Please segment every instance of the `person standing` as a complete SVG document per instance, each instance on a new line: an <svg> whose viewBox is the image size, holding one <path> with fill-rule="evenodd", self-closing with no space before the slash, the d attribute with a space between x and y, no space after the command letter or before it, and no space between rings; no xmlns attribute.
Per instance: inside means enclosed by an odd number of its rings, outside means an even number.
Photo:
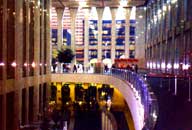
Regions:
<svg viewBox="0 0 192 130"><path fill-rule="evenodd" d="M73 72L73 73L77 73L77 68L75 64L74 63Z"/></svg>
<svg viewBox="0 0 192 130"><path fill-rule="evenodd" d="M135 67L135 71L137 74L138 70L138 65L136 63Z"/></svg>

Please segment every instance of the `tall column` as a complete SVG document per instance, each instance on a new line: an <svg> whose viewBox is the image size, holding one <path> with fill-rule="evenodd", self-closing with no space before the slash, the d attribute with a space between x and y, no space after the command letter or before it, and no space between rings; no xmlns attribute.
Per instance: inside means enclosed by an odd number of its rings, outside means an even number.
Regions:
<svg viewBox="0 0 192 130"><path fill-rule="evenodd" d="M89 59L88 60L89 56L88 58L89 54L88 56L89 48L89 20L90 8L85 8L87 9L84 9L85 14L84 17L85 15L84 22L84 66L86 71L87 71Z"/></svg>
<svg viewBox="0 0 192 130"><path fill-rule="evenodd" d="M125 58L129 58L129 37L130 33L129 35L130 29L130 9L128 8L126 8L126 19L125 23L126 21L125 28Z"/></svg>
<svg viewBox="0 0 192 130"><path fill-rule="evenodd" d="M117 8L111 8L112 21L111 34L111 57L112 65L115 61L115 54L116 48L115 50L116 44L116 16Z"/></svg>
<svg viewBox="0 0 192 130"><path fill-rule="evenodd" d="M102 19L104 8L97 8L98 18L98 49L97 47L98 51L97 49L98 58L97 56L98 62L102 62L102 32L103 34L102 29Z"/></svg>
<svg viewBox="0 0 192 130"><path fill-rule="evenodd" d="M50 10L51 6L51 0L47 0L47 6L46 4L47 8L46 6L47 11L47 15L46 20L47 21L46 28L46 38L47 48L45 49L47 49L46 53L47 51L46 56L47 54L46 59L47 57L46 62L47 67L46 72L47 70L46 74L50 75L48 74L51 74L51 70L50 72L51 68L51 62L50 61L52 52L50 40L51 35L50 31L51 33L50 28L50 14L51 8ZM49 79L46 81L51 81Z"/></svg>
<svg viewBox="0 0 192 130"><path fill-rule="evenodd" d="M23 63L22 59L23 55L23 36L22 34L23 30L23 23L22 19L23 17L22 8L23 2L21 1L15 1L15 27L16 25L15 32L15 47L16 45L15 51L15 57L17 65L15 71L15 83L14 85L15 93L13 101L14 99L14 114L13 119L14 117L14 121L13 125L14 129L19 129L19 124L21 120L21 105L22 100L21 96L22 82L22 71ZM20 33L17 33L18 32Z"/></svg>
<svg viewBox="0 0 192 130"><path fill-rule="evenodd" d="M70 16L71 20L70 18L71 22L71 48L74 53L75 53L75 25L76 27L75 21L76 23L77 8L70 8ZM76 62L76 59L73 60Z"/></svg>
<svg viewBox="0 0 192 130"><path fill-rule="evenodd" d="M63 20L62 22L64 12L64 8L56 8L57 16L58 29L57 30L57 46L60 51L63 41Z"/></svg>
<svg viewBox="0 0 192 130"><path fill-rule="evenodd" d="M34 121L37 121L37 115L39 112L39 84L40 78L39 74L40 68L39 69L40 65L39 67L40 59L40 9L38 5L38 0L35 0L35 5L36 7L34 11L34 19L35 17L34 24L34 61L35 65L34 70L34 97L33 95L34 99L34 110L33 108L34 114Z"/></svg>

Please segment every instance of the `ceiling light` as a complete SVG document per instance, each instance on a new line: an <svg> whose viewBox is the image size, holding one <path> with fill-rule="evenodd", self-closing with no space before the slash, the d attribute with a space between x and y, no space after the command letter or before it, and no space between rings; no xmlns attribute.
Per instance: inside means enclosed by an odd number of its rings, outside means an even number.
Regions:
<svg viewBox="0 0 192 130"><path fill-rule="evenodd" d="M176 0L171 0L171 3L174 4L178 1Z"/></svg>
<svg viewBox="0 0 192 130"><path fill-rule="evenodd" d="M129 1L126 0L121 0L120 2L120 6L127 6L127 2Z"/></svg>
<svg viewBox="0 0 192 130"><path fill-rule="evenodd" d="M88 4L84 1L80 1L79 4L80 7L84 7Z"/></svg>

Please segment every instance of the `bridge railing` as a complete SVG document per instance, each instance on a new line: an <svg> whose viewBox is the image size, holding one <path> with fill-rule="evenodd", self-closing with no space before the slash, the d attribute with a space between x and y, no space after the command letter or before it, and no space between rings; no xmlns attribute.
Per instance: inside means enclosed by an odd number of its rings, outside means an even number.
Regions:
<svg viewBox="0 0 192 130"><path fill-rule="evenodd" d="M123 69L111 69L111 73L110 74L119 78L123 80L128 81L131 85L131 87L133 90L137 99L139 99L139 97L144 108L144 120L145 125L143 129L147 129L151 130L153 129L157 119L158 113L158 105L156 97L152 91L149 85L146 81L144 77L141 75L132 71Z"/></svg>

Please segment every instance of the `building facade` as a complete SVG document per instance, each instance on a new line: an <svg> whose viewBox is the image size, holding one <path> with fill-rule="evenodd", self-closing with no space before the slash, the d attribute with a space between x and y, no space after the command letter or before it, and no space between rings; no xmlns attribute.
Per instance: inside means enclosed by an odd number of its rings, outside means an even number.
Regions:
<svg viewBox="0 0 192 130"><path fill-rule="evenodd" d="M52 41L53 49L59 49L63 46L69 46L74 52L76 56L75 63L80 63L87 67L94 62L104 63L105 64L108 60L112 65L115 61L115 59L124 58L138 59L140 66L144 66L144 51L139 51L144 49L144 37L139 37L137 40L136 37L137 33L139 34L139 31L136 33L136 26L137 20L140 20L139 15L145 16L145 11L143 7L141 7L139 13L135 13L132 8L124 7L113 7L79 8L72 8L66 7L64 8L52 8L52 18L51 22L52 34ZM131 17L131 12L134 12L134 17ZM145 26L142 26L143 33L144 35L144 30ZM138 49L136 46L138 41ZM144 22L145 24L145 20L141 20Z"/></svg>
<svg viewBox="0 0 192 130"><path fill-rule="evenodd" d="M49 80L50 70L50 48L51 50L50 41L50 11L50 0L2 0L0 2L0 68L0 129L5 130L14 130L19 129L19 126L23 124L28 124L37 120L38 115L43 114L46 105Z"/></svg>
<svg viewBox="0 0 192 130"><path fill-rule="evenodd" d="M158 72L168 73L177 75L180 74L184 75L191 74L191 68L192 60L191 62L192 48L191 40L192 36L191 31L192 14L190 10L192 6L192 0L149 0L147 4L146 28L146 43L145 52L147 63L147 67Z"/></svg>

